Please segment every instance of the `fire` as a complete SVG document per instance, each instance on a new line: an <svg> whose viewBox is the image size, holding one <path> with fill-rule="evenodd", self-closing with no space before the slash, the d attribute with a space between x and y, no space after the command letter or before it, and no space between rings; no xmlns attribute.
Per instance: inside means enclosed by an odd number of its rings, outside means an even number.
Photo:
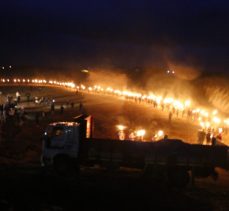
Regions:
<svg viewBox="0 0 229 211"><path fill-rule="evenodd" d="M164 131L163 130L159 130L157 133L158 137L163 137L164 135Z"/></svg>
<svg viewBox="0 0 229 211"><path fill-rule="evenodd" d="M205 129L210 128L218 129L222 127L229 127L229 118L224 119L219 113L217 109L210 110L203 108L195 108L191 99L176 99L170 96L163 97L162 95L158 95L153 92L144 93L133 91L126 89L120 89L109 86L104 87L100 85L87 86L83 84L77 85L71 81L59 81L52 79L48 80L41 78L15 78L11 79L7 78L1 78L0 83L10 83L25 84L47 85L57 87L62 87L69 88L73 90L82 91L88 91L100 94L111 94L109 95L125 98L137 102L152 103L155 108L162 108L166 112L176 112L178 118L179 112L182 112L182 116L188 116L188 111L191 117L190 119L194 122L200 126ZM135 132L137 136L141 136L143 138L145 134L145 130L140 130Z"/></svg>
<svg viewBox="0 0 229 211"><path fill-rule="evenodd" d="M136 131L136 136L141 137L143 137L145 135L146 131L143 129L139 130Z"/></svg>
<svg viewBox="0 0 229 211"><path fill-rule="evenodd" d="M121 125L116 125L117 129L121 131L122 131L127 128L125 127L127 126Z"/></svg>
<svg viewBox="0 0 229 211"><path fill-rule="evenodd" d="M212 121L216 124L220 124L221 123L221 119L217 117L213 117Z"/></svg>
<svg viewBox="0 0 229 211"><path fill-rule="evenodd" d="M135 131L136 136L138 140L143 141L144 139L144 135L145 137L146 131L144 129L140 129L140 130Z"/></svg>

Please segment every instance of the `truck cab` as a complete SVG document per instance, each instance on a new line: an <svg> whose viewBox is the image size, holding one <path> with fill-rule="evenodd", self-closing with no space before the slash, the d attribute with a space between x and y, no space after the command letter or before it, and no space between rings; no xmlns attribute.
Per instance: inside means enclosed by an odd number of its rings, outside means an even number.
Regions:
<svg viewBox="0 0 229 211"><path fill-rule="evenodd" d="M91 138L93 130L92 117L83 114L78 116L74 117L74 121L70 122L55 122L48 125L43 135L43 145L41 159L41 164L43 167L52 166L59 172L62 173L67 171L74 166L77 167L78 165L80 147L83 140L86 139Z"/></svg>
<svg viewBox="0 0 229 211"><path fill-rule="evenodd" d="M56 156L68 156L74 159L77 159L79 150L79 142L80 134L79 130L80 128L80 124L75 122L56 122L48 125L48 126L44 133L43 138L43 148L42 157L41 161L43 166L52 165Z"/></svg>

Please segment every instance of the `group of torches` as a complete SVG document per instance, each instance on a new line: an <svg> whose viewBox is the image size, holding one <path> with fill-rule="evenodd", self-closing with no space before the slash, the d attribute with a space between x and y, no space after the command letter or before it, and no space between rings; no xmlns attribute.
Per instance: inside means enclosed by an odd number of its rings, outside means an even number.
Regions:
<svg viewBox="0 0 229 211"><path fill-rule="evenodd" d="M211 132L211 137L214 137L218 135L222 136L223 133L228 130L229 126L229 118L224 118L220 117L217 109L212 109L212 111L208 111L207 109L199 108L194 108L190 99L182 100L175 99L171 97L163 97L160 95L152 94L145 94L138 92L134 92L126 90L115 89L111 87L107 87L105 88L99 85L91 86L86 86L81 84L75 88L79 91L86 91L90 93L107 94L116 96L123 97L128 100L131 100L135 102L143 102L151 104L156 108L160 108L163 111L169 112L169 116L176 116L185 117L185 116L193 122L198 124L201 130L207 133ZM141 129L130 133L128 137L125 136L126 139L133 140L143 140L146 133L145 129ZM152 140L157 140L162 139L165 135L164 130L159 130L152 138ZM117 128L120 133L120 139L123 139L124 135L124 130L120 129L120 124Z"/></svg>
<svg viewBox="0 0 229 211"><path fill-rule="evenodd" d="M50 80L40 79L34 78L36 79L18 78L11 79L9 78L1 78L0 81L1 84L16 84L33 85L45 85L56 86L70 88L75 89L76 86L74 82L59 81L55 80Z"/></svg>
<svg viewBox="0 0 229 211"><path fill-rule="evenodd" d="M144 129L140 129L133 131L128 134L126 134L126 131L127 127L123 125L116 125L116 127L118 131L118 139L122 141L125 140L136 141L140 141L144 142L145 141L144 137L146 133L146 130ZM163 130L158 130L154 136L152 137L151 141L158 141L166 138L166 135L165 135Z"/></svg>
<svg viewBox="0 0 229 211"><path fill-rule="evenodd" d="M223 118L219 117L219 112L215 109L210 112L205 109L198 108L194 108L190 99L182 100L175 99L172 97L164 97L152 93L150 94L143 94L143 93L126 90L117 89L110 87L103 87L99 85L87 86L82 84L78 85L71 81L62 81L41 79L33 78L35 79L21 78L12 78L14 79L6 78L1 78L0 81L1 84L14 84L37 85L45 85L58 87L69 88L78 92L80 91L92 93L103 94L110 94L108 95L123 97L128 100L132 100L136 102L143 102L151 104L156 108L161 108L161 110L169 112L173 116L178 116L179 115L183 117L186 116L192 120L198 123L198 124L202 130L209 131L209 130L213 133L222 133L229 128L229 118ZM133 139L143 140L146 132L143 128L142 130L137 130L130 134L128 138ZM156 135L157 135L156 139L161 138L164 134L163 130L159 130ZM121 139L123 136L121 134Z"/></svg>

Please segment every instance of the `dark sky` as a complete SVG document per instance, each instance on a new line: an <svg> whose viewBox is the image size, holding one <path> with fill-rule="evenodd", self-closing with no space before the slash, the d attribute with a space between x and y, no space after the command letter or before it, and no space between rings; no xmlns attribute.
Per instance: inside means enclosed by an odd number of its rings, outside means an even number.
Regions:
<svg viewBox="0 0 229 211"><path fill-rule="evenodd" d="M102 66L110 66L128 68L141 68L154 67L163 69L167 67L168 63L186 64L200 67L206 71L222 71L226 72L229 66L229 3L225 0L162 0L158 1L146 0L109 0L55 1L41 0L37 1L27 0L14 1L0 1L0 24L1 28L0 39L0 65L6 65L10 64L16 67L25 66L33 68L35 67L70 68Z"/></svg>

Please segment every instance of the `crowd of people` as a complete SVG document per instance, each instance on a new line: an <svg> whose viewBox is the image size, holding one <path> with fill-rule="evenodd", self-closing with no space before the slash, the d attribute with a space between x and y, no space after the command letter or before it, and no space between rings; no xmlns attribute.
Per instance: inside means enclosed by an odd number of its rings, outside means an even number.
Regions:
<svg viewBox="0 0 229 211"><path fill-rule="evenodd" d="M224 125L222 128L218 125L214 125L214 124L208 127L204 127L200 126L200 119L202 123L203 122L211 122L213 117L210 115L206 115L206 113L203 115L200 111L193 108L189 105L187 103L186 107L185 104L181 105L182 106L167 102L161 99L159 100L156 98L152 98L141 96L124 94L123 96L125 100L126 100L140 104L144 103L149 105L153 108L167 113L168 117L168 123L171 125L176 117L177 120L178 118L182 119L187 120L194 123L198 123L200 128L201 128L197 133L197 143L202 144L211 144L216 142L220 142L223 143L223 135L228 133L227 132L228 128ZM90 90L96 93L102 93L110 95L119 96L120 96L120 93L105 91L101 91L101 89L97 89L93 90L94 89ZM135 138L131 138L135 136L132 134L130 138L131 139L137 139Z"/></svg>
<svg viewBox="0 0 229 211"><path fill-rule="evenodd" d="M39 127L40 120L44 118L50 114L59 113L63 115L65 108L74 108L76 103L68 101L64 103L57 107L55 100L51 98L45 97L38 98L36 97L32 97L30 93L23 94L23 99L21 98L21 94L17 91L14 96L12 94L5 97L1 94L0 113L0 142L3 141L9 142L14 140L16 135L20 132L23 126L26 121L31 120ZM33 103L34 105L39 104L43 106L46 106L47 110L40 109L39 111L35 110L27 113L23 106L25 102L29 103ZM83 112L84 108L81 101L79 104L79 112Z"/></svg>
<svg viewBox="0 0 229 211"><path fill-rule="evenodd" d="M21 97L19 92L16 92L16 98L14 98L11 96L7 96L6 101L0 105L0 130L1 134L0 136L1 140L11 141L13 140L15 135L19 132L21 126L25 120L25 112L23 107L18 107L18 105L20 102L21 101Z"/></svg>

